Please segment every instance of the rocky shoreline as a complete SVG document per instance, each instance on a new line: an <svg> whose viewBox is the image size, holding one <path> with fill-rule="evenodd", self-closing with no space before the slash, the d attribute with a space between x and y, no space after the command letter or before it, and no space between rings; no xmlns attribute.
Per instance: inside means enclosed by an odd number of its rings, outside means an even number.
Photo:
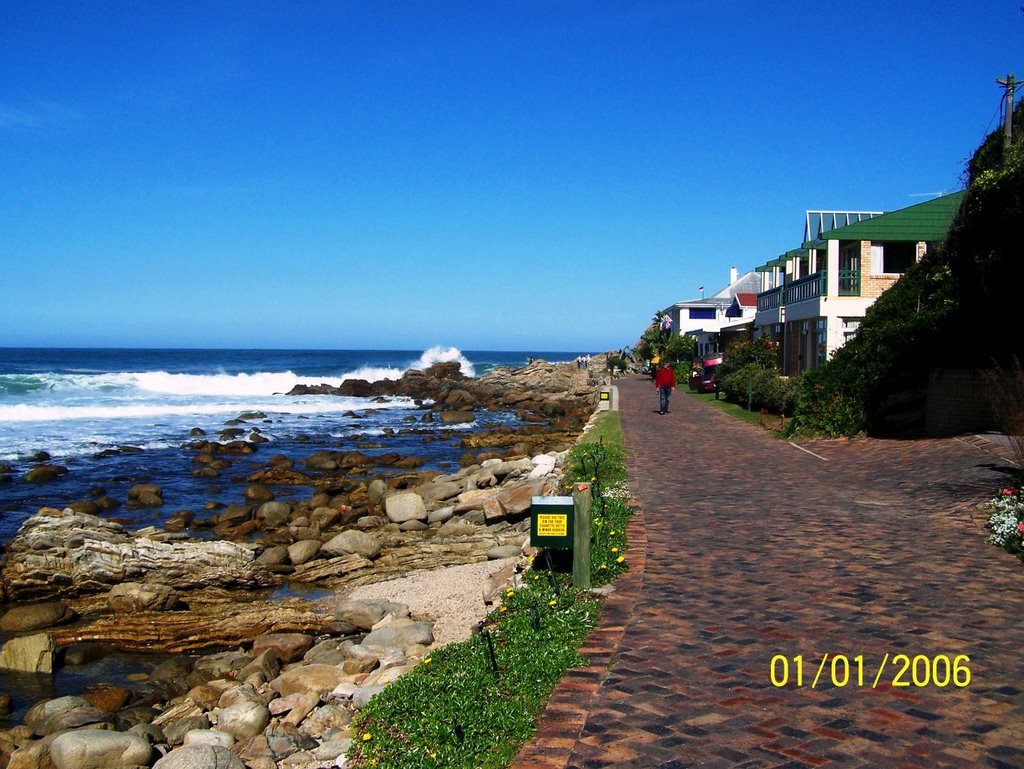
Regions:
<svg viewBox="0 0 1024 769"><path fill-rule="evenodd" d="M470 627L439 622L442 615L479 619L521 567L528 543L530 498L559 492L562 460L595 408L595 388L587 370L539 361L518 369L498 369L479 379L464 378L454 364L438 364L424 372L408 371L400 380L312 388L322 396L411 397L423 406L422 423L458 424L473 421L479 410L515 410L522 426L464 433L462 468L452 473L423 472L412 457L318 450L301 459L275 455L248 477L244 505L229 505L202 519L184 510L162 526L132 531L89 508L44 509L27 521L9 545L0 576L9 611L0 619L0 630L12 636L0 651L0 667L46 674L57 664L75 664L117 649L167 652L173 655L135 687L95 686L80 696L60 697L32 705L21 724L0 732L0 769L116 767L322 767L343 765L352 714L388 683L420 663L433 647L469 634ZM213 471L234 454L253 454L261 443L243 431L216 442L200 437L190 448L196 469ZM418 602L415 611L395 597L429 592L446 584L460 596ZM161 488L140 483L129 495L136 505L159 503ZM310 498L297 502L277 501L275 487L309 486ZM322 595L312 600L269 594L301 585ZM195 539L188 529L209 527L220 539ZM411 586L392 587L411 575Z"/></svg>

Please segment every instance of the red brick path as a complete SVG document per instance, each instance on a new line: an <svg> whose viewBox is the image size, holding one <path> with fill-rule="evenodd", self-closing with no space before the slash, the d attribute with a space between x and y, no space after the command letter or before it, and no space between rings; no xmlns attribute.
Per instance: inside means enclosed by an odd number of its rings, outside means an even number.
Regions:
<svg viewBox="0 0 1024 769"><path fill-rule="evenodd" d="M636 378L619 384L632 490L642 511L630 526L629 572L606 603L600 626L584 647L592 666L567 673L540 720L536 738L519 753L517 769L653 768L956 767L1024 767L1024 566L1015 558L987 544L974 505L1005 482L1008 461L983 440L850 441L801 442L817 458L678 392L671 413L660 417L651 383ZM970 684L965 687L925 685L893 687L895 654L928 657L969 655ZM863 685L857 685L855 667L847 686L834 686L828 663L816 687L811 683L825 654L863 655ZM769 673L774 655L788 656L792 680L798 655L804 656L803 686L773 687ZM877 688L871 687L885 654L890 656Z"/></svg>

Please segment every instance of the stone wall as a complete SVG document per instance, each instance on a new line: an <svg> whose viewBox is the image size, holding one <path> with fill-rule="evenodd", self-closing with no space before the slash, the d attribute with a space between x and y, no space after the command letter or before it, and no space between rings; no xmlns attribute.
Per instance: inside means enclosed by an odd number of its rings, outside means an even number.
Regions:
<svg viewBox="0 0 1024 769"><path fill-rule="evenodd" d="M926 432L928 436L935 437L998 429L997 421L993 415L988 395L990 389L984 380L983 371L975 369L932 369L929 373L926 412Z"/></svg>

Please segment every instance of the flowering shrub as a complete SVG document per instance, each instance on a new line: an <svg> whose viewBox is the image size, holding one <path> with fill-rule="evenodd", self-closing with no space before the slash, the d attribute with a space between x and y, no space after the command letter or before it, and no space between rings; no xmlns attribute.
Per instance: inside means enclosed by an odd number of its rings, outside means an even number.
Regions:
<svg viewBox="0 0 1024 769"><path fill-rule="evenodd" d="M986 526L992 532L988 539L989 543L1002 547L1009 551L1018 555L1024 555L1024 499L1019 488L1003 488L997 497L989 501L989 505L993 510L988 519Z"/></svg>

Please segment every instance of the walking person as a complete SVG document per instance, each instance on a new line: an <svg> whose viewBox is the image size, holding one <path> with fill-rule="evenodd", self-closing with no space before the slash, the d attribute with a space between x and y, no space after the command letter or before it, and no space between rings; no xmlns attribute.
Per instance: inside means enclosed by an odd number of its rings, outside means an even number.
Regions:
<svg viewBox="0 0 1024 769"><path fill-rule="evenodd" d="M671 393L676 389L676 380L675 373L667 361L663 361L655 377L654 385L656 390L659 394L660 402L659 414L664 414L668 412Z"/></svg>

